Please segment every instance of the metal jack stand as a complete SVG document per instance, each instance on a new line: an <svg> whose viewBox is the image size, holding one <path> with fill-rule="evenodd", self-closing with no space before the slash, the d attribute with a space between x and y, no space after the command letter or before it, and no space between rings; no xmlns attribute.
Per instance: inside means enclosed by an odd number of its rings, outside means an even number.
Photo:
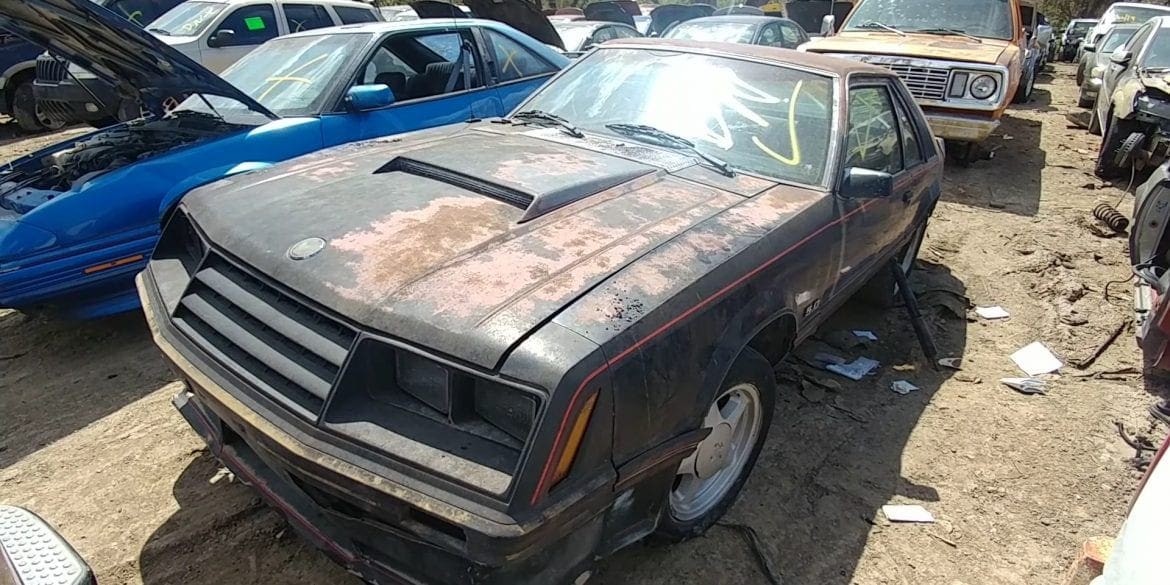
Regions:
<svg viewBox="0 0 1170 585"><path fill-rule="evenodd" d="M906 273L902 270L899 261L895 259L890 261L890 269L893 273L899 292L909 314L915 332L924 354L929 361L933 369L937 370L939 366L937 349L918 306L916 295L910 287Z"/></svg>

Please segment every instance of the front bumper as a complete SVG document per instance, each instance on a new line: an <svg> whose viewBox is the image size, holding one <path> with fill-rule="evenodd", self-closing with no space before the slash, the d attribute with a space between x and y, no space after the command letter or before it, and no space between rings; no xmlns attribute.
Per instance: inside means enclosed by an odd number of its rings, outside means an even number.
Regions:
<svg viewBox="0 0 1170 585"><path fill-rule="evenodd" d="M924 113L934 135L944 139L965 142L981 142L988 138L999 126L999 120L976 116L967 116L959 114L933 112L928 110Z"/></svg>
<svg viewBox="0 0 1170 585"><path fill-rule="evenodd" d="M76 121L92 121L116 118L119 106L121 101L111 86L98 79L81 78L78 82L68 78L57 82L41 80L34 81L34 95L43 112L50 118L61 123L68 123Z"/></svg>
<svg viewBox="0 0 1170 585"><path fill-rule="evenodd" d="M180 349L177 333L155 308L162 304L145 281L151 277L145 272L137 277L139 295L156 344L188 387L173 399L175 406L227 468L259 491L268 503L279 510L302 535L351 572L371 582L445 585L496 584L549 584L566 582L584 571L600 548L606 515L612 506L613 492L605 482L588 484L556 506L525 522L477 505L461 505L457 495L394 473L356 452L338 453L335 446L322 442L314 431L287 424L264 405L228 389L240 383L193 347Z"/></svg>

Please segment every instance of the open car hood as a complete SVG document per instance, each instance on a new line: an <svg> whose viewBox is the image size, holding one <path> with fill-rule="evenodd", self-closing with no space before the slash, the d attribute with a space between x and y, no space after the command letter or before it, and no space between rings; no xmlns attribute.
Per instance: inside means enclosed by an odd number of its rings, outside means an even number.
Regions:
<svg viewBox="0 0 1170 585"><path fill-rule="evenodd" d="M587 20L604 21L622 23L634 27L635 23L633 16L642 14L640 8L633 0L604 0L587 4L583 10L584 15Z"/></svg>
<svg viewBox="0 0 1170 585"><path fill-rule="evenodd" d="M470 8L474 17L498 21L508 25L546 44L564 49L563 42L545 14L525 0L466 0L465 5ZM410 4L421 18L456 18L468 16L457 7L442 0L418 0Z"/></svg>
<svg viewBox="0 0 1170 585"><path fill-rule="evenodd" d="M79 65L113 86L119 95L140 101L153 115L165 114L163 103L166 99L197 93L220 96L240 101L251 109L274 118L273 114L246 94L144 30L89 0L20 0L4 2L0 15L0 27L47 49L50 53Z"/></svg>
<svg viewBox="0 0 1170 585"><path fill-rule="evenodd" d="M651 23L649 33L663 35L672 25L696 18L711 16L715 10L713 6L705 4L668 4L659 6L650 11Z"/></svg>

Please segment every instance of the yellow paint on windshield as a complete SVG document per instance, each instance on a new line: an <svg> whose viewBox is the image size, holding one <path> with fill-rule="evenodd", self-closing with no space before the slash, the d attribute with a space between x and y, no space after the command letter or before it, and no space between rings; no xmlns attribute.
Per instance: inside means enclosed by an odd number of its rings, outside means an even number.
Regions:
<svg viewBox="0 0 1170 585"><path fill-rule="evenodd" d="M789 139L792 145L792 157L786 157L768 147L756 136L752 136L753 143L764 152L773 158L788 166L798 166L801 162L801 154L798 137L795 126L796 116L796 102L802 87L804 81L798 81L795 85L790 99L787 118L789 135Z"/></svg>

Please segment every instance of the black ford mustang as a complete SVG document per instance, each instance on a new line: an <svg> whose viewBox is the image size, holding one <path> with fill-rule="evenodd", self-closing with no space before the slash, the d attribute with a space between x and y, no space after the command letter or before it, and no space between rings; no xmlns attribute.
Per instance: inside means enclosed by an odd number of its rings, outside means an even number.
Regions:
<svg viewBox="0 0 1170 585"><path fill-rule="evenodd" d="M942 153L912 97L888 69L774 48L664 40L631 40L602 46L549 82L507 119L479 121L328 150L201 188L189 195L169 223L138 287L158 343L188 384L174 402L219 458L339 562L369 581L420 583L560 583L576 579L596 559L655 532L677 540L701 533L727 510L745 482L766 437L777 389L770 366L856 290L879 298L892 296L891 258L908 270L940 190Z"/></svg>

